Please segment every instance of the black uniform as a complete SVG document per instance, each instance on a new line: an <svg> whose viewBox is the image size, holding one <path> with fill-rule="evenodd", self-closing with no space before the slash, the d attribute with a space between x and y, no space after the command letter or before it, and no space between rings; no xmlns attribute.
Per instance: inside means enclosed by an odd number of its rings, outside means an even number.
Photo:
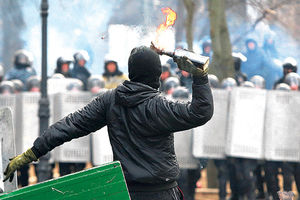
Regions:
<svg viewBox="0 0 300 200"><path fill-rule="evenodd" d="M211 91L208 82L207 77L194 77L192 102L186 103L177 103L166 100L158 91L149 85L159 88L159 75L154 77L144 77L140 75L145 73L140 66L134 75L129 67L129 77L132 81L126 81L115 89L106 92L100 95L82 109L69 115L48 128L43 135L36 139L32 148L33 152L39 157L56 147L70 140L87 135L107 125L110 140L114 156L114 160L119 160L122 165L128 188L131 194L132 199L141 199L137 193L144 192L155 192L158 194L168 192L172 187L175 191L175 196L178 191L176 180L179 175L179 169L174 150L174 141L173 132L189 129L205 124L212 116L213 112L213 103ZM148 63L151 59L151 55L146 57L147 62L142 62L136 61L137 64ZM136 56L142 56L144 51L151 51L144 48L140 53L138 51ZM140 83L147 80L156 82L148 85ZM153 196L149 195L149 199L153 200ZM155 59L159 59L157 54L155 54ZM134 82L133 81L139 80L140 77L141 82ZM146 195L142 199L147 200ZM146 65L144 70L148 69Z"/></svg>

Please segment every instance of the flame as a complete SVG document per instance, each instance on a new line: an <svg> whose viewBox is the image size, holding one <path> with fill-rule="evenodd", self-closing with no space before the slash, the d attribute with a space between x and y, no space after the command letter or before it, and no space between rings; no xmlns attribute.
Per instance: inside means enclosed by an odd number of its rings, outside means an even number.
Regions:
<svg viewBox="0 0 300 200"><path fill-rule="evenodd" d="M160 35L168 29L169 27L174 25L176 20L177 16L176 12L171 9L172 8L166 7L161 9L164 15L166 15L166 19L165 22L159 25L156 31L156 37L155 42L156 46L160 47L160 41L159 43L160 37Z"/></svg>

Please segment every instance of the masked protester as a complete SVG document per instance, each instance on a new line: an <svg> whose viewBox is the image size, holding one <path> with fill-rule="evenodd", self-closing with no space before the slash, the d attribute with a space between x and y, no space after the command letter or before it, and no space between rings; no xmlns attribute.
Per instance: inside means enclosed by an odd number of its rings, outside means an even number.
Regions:
<svg viewBox="0 0 300 200"><path fill-rule="evenodd" d="M7 80L11 80L16 79L20 80L25 84L28 78L32 76L36 75L36 73L34 69L32 67L33 57L31 53L25 50L19 50L15 52L14 59L14 68L8 71L4 78Z"/></svg>
<svg viewBox="0 0 300 200"><path fill-rule="evenodd" d="M116 88L119 84L123 83L124 81L128 79L128 77L119 70L118 63L115 61L111 60L107 60L106 62L105 60L104 68L103 79L105 83L105 88L108 89L112 89Z"/></svg>
<svg viewBox="0 0 300 200"><path fill-rule="evenodd" d="M178 87L179 86L179 82L178 78L174 77L170 77L168 78L163 82L162 87L162 92L163 92L167 95L171 95L173 93L174 89Z"/></svg>
<svg viewBox="0 0 300 200"><path fill-rule="evenodd" d="M0 84L3 80L4 74L4 69L2 65L0 63Z"/></svg>
<svg viewBox="0 0 300 200"><path fill-rule="evenodd" d="M15 94L22 92L24 89L24 84L22 83L23 82L17 79L13 79L15 80L10 80L13 82L14 86L14 93L17 93Z"/></svg>
<svg viewBox="0 0 300 200"><path fill-rule="evenodd" d="M105 83L102 77L103 76L96 75L92 75L88 80L88 91L92 92L93 94L97 94L104 89L105 85Z"/></svg>
<svg viewBox="0 0 300 200"><path fill-rule="evenodd" d="M9 81L4 81L0 83L0 95L9 95L14 94L14 86L13 82Z"/></svg>
<svg viewBox="0 0 300 200"><path fill-rule="evenodd" d="M236 77L234 77L236 81L238 86L239 86L244 82L248 80L247 75L245 73L241 72L241 66L242 62L248 61L247 60L247 59L243 54L239 53L232 53L232 55L234 62L235 75L234 76Z"/></svg>
<svg viewBox="0 0 300 200"><path fill-rule="evenodd" d="M65 57L59 57L57 60L56 68L54 73L62 74L64 77L69 78L71 77L70 68L70 64L72 63L72 59Z"/></svg>
<svg viewBox="0 0 300 200"><path fill-rule="evenodd" d="M300 78L300 77L297 73L293 72L291 72L287 74L284 81L286 83L290 86L291 90L299 90Z"/></svg>
<svg viewBox="0 0 300 200"><path fill-rule="evenodd" d="M218 77L212 74L208 74L208 78L210 87L213 88L219 88L220 86L219 79L217 78Z"/></svg>
<svg viewBox="0 0 300 200"><path fill-rule="evenodd" d="M87 52L83 50L81 50L73 55L74 59L74 66L72 70L71 69L71 74L72 78L76 78L82 81L84 85L84 90L88 89L87 88L87 81L88 79L91 75L87 68L86 69L86 64L89 60L89 56Z"/></svg>
<svg viewBox="0 0 300 200"><path fill-rule="evenodd" d="M295 72L296 74L297 70L297 62L294 58L290 57L289 57L285 59L283 65L282 64L283 70L283 77L276 82L274 86L275 89L277 85L278 84L283 83L285 82L285 78L287 74L291 72Z"/></svg>
<svg viewBox="0 0 300 200"><path fill-rule="evenodd" d="M40 92L40 81L39 77L35 76L31 76L26 82L26 90L30 92Z"/></svg>
<svg viewBox="0 0 300 200"><path fill-rule="evenodd" d="M12 180L14 171L24 165L36 160L57 146L73 139L87 135L107 125L115 161L119 160L122 165L130 194L132 200L174 199L183 199L176 181L179 175L179 169L174 151L174 141L173 132L181 131L203 125L213 116L213 100L207 77L207 67L205 70L197 69L197 72L193 71L195 67L185 56L175 60L180 68L184 66L186 70L198 74L193 77L193 93L191 102L181 103L170 101L163 97L158 90L159 86L159 78L161 74L161 65L159 55L148 47L141 46L132 50L128 62L128 68L130 81L125 81L115 89L106 92L98 96L86 106L50 126L43 134L34 141L33 147L11 160L5 171L5 180Z"/></svg>

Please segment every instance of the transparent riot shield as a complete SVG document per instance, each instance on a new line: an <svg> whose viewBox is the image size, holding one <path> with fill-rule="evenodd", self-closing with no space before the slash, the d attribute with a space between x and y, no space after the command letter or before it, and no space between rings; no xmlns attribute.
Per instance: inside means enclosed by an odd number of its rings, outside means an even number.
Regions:
<svg viewBox="0 0 300 200"><path fill-rule="evenodd" d="M195 157L202 158L222 159L225 158L226 133L227 126L229 98L229 91L225 90L215 89L211 92L213 93L214 107L214 114L211 120L204 125L196 128L194 128L193 141L193 153Z"/></svg>
<svg viewBox="0 0 300 200"><path fill-rule="evenodd" d="M17 138L16 142L17 146L17 155L25 151L29 148L32 147L35 140L39 135L39 118L38 113L39 107L40 93L24 92L17 95L16 102L16 114L17 112L16 119L17 123L16 130L16 134ZM51 125L53 121L52 115L53 111L53 95L48 95L50 105L49 106L50 116L49 121L49 125Z"/></svg>
<svg viewBox="0 0 300 200"><path fill-rule="evenodd" d="M192 130L187 130L179 132L174 133L174 139L175 151L178 163L180 168L185 169L194 169L198 167L198 163L199 163L192 153L192 148L193 130L191 129Z"/></svg>
<svg viewBox="0 0 300 200"><path fill-rule="evenodd" d="M300 111L300 93L292 91L291 92L285 91L269 91L267 97L267 107L265 127L265 140L264 144L265 150L265 157L267 160L280 161L285 161L300 162L300 125L299 121Z"/></svg>
<svg viewBox="0 0 300 200"><path fill-rule="evenodd" d="M109 138L109 136L107 131L107 127L106 126L92 134L92 144L93 150L92 148L93 154L93 164L95 165L99 165L113 161L113 154Z"/></svg>
<svg viewBox="0 0 300 200"><path fill-rule="evenodd" d="M251 88L236 88L231 91L228 124L227 140L226 149L226 153L228 156L237 157L257 159L263 159L263 144L264 122L265 115L266 95L266 90L255 89Z"/></svg>
<svg viewBox="0 0 300 200"><path fill-rule="evenodd" d="M2 161L0 163L0 187L3 191L8 192L16 189L17 187L16 175L15 173L15 177L12 182L7 181L3 182L4 177L3 173L6 167L9 163L9 159L14 157L15 155L16 157L15 143L15 139L13 127L13 123L12 112L10 108L1 108L0 111L0 157Z"/></svg>
<svg viewBox="0 0 300 200"><path fill-rule="evenodd" d="M54 149L54 160L60 162L85 162L90 161L90 140L89 135L76 139L73 140L62 145ZM83 107L87 104L92 100L92 95L87 92L76 92L74 93L63 93L55 94L54 101L54 121L58 121L69 114L74 112Z"/></svg>

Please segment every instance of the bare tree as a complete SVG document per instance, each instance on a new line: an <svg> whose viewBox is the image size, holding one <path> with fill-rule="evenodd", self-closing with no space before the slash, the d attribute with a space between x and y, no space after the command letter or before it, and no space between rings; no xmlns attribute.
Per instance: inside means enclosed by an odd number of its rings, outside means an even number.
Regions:
<svg viewBox="0 0 300 200"><path fill-rule="evenodd" d="M210 67L212 73L216 75L221 79L225 78L229 76L233 76L234 72L231 46L227 25L225 13L225 1L215 0L209 0L208 3L209 12L210 26L210 34L212 42L213 58Z"/></svg>
<svg viewBox="0 0 300 200"><path fill-rule="evenodd" d="M186 40L187 38L188 49L192 51L193 49L193 20L195 12L195 4L194 0L182 0L186 9L187 13L186 22L185 27L186 25Z"/></svg>

